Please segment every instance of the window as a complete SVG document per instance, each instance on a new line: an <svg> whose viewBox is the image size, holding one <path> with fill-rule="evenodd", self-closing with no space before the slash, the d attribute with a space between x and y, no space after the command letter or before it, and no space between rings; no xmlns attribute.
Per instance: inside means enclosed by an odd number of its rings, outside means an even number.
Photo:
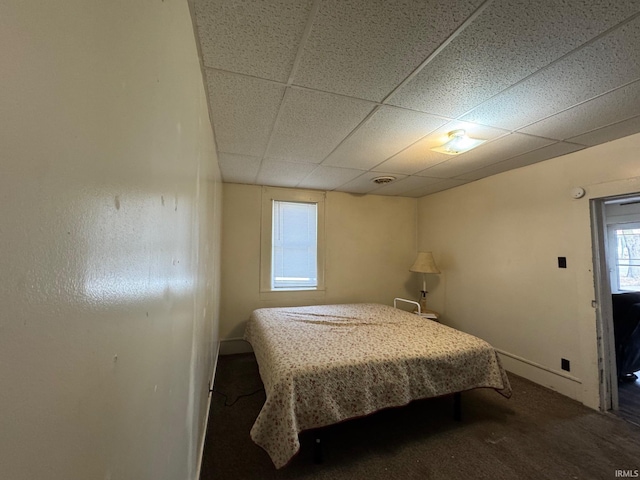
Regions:
<svg viewBox="0 0 640 480"><path fill-rule="evenodd" d="M263 187L260 288L262 292L292 291L299 290L324 290L324 278L323 230L324 222L324 193Z"/></svg>
<svg viewBox="0 0 640 480"><path fill-rule="evenodd" d="M640 291L640 223L627 223L623 224L615 224L609 226L609 234L611 286L613 292Z"/></svg>
<svg viewBox="0 0 640 480"><path fill-rule="evenodd" d="M271 259L272 265L271 272L273 289L288 288L317 288L317 203L286 202L274 200L272 218L272 252Z"/></svg>

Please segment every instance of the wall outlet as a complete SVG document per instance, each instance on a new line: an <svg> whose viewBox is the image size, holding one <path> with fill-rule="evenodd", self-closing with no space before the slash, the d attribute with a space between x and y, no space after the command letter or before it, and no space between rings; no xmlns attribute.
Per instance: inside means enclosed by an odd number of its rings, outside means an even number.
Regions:
<svg viewBox="0 0 640 480"><path fill-rule="evenodd" d="M570 361L566 359L562 358L561 361L561 366L562 370L569 371L570 371Z"/></svg>
<svg viewBox="0 0 640 480"><path fill-rule="evenodd" d="M566 257L558 257L558 268L567 268L567 261Z"/></svg>

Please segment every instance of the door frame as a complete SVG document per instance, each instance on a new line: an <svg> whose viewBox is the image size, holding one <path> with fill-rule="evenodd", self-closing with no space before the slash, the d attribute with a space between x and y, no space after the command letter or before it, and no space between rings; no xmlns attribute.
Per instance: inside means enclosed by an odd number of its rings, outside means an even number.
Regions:
<svg viewBox="0 0 640 480"><path fill-rule="evenodd" d="M594 272L597 341L598 347L598 361L600 404L600 411L618 410L619 406L618 393L616 359L610 280L609 275L607 248L607 233L605 207L606 201L627 197L625 196L609 197L590 199L591 226Z"/></svg>
<svg viewBox="0 0 640 480"><path fill-rule="evenodd" d="M609 234L607 222L605 204L610 203L621 203L627 200L632 200L637 202L640 197L640 192L631 193L590 199L591 228L594 272L595 301L598 354L599 385L600 399L600 409L604 411L619 409L618 388L618 381L613 321L611 279L610 280L611 270L608 264L612 258L608 249L608 240Z"/></svg>

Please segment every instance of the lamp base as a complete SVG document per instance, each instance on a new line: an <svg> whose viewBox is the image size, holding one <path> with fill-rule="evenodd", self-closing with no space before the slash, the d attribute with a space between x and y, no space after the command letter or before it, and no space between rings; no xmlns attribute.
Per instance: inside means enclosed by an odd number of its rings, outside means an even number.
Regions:
<svg viewBox="0 0 640 480"><path fill-rule="evenodd" d="M420 308L421 312L423 313L427 312L426 299L426 295L424 295L420 297L420 302L419 300Z"/></svg>

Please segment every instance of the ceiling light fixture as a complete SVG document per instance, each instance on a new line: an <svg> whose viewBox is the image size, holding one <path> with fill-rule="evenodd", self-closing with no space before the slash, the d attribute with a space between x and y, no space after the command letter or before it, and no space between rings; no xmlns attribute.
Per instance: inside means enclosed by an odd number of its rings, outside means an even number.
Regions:
<svg viewBox="0 0 640 480"><path fill-rule="evenodd" d="M467 136L465 130L461 129L455 130L448 133L449 140L444 144L442 146L430 149L433 151L450 155L455 155L466 152L484 143L487 140L475 139Z"/></svg>

